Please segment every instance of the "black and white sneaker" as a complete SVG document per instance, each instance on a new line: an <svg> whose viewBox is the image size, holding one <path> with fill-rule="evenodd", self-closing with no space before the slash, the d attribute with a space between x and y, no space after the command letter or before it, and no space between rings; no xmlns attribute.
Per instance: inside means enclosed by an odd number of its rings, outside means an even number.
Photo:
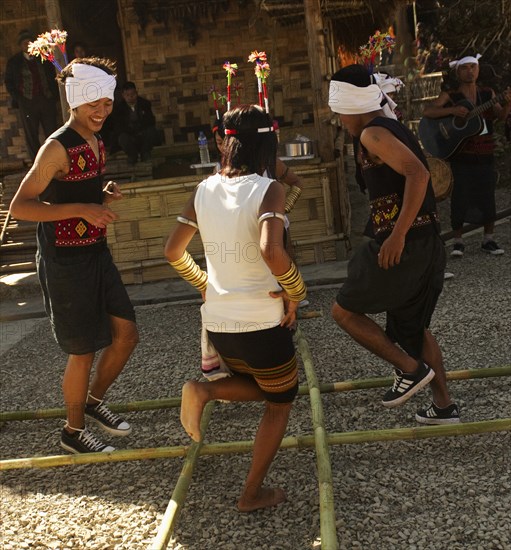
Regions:
<svg viewBox="0 0 511 550"><path fill-rule="evenodd" d="M451 252L451 257L462 257L464 253L465 247L463 243L456 242L453 247L453 249Z"/></svg>
<svg viewBox="0 0 511 550"><path fill-rule="evenodd" d="M504 254L504 250L500 248L496 242L492 240L488 240L490 241L483 242L481 246L481 250L492 255L500 255Z"/></svg>
<svg viewBox="0 0 511 550"><path fill-rule="evenodd" d="M93 420L106 431L112 435L119 436L124 436L131 433L131 426L121 417L112 411L102 401L95 405L87 404L85 408L85 415Z"/></svg>
<svg viewBox="0 0 511 550"><path fill-rule="evenodd" d="M459 410L458 405L454 403L444 408L439 408L432 402L428 408L418 410L415 417L417 422L430 425L436 425L456 423L460 422Z"/></svg>
<svg viewBox="0 0 511 550"><path fill-rule="evenodd" d="M412 374L402 372L400 369L395 368L394 381L392 388L386 392L383 398L382 404L386 407L390 408L399 406L408 400L412 396L429 383L435 375L434 371L427 365L420 360L417 370Z"/></svg>
<svg viewBox="0 0 511 550"><path fill-rule="evenodd" d="M115 450L114 447L105 445L100 441L90 432L86 429L76 429L73 433L69 433L66 429L63 429L61 435L61 447L70 452L76 454L98 452L110 452Z"/></svg>

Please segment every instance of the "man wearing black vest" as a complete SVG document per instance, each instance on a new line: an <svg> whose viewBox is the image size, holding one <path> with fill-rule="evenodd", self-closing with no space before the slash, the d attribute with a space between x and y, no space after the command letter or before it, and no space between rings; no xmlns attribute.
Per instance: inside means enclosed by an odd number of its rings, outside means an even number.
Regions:
<svg viewBox="0 0 511 550"><path fill-rule="evenodd" d="M449 396L440 348L428 328L443 285L445 262L445 253L437 222L435 201L426 160L414 135L399 121L386 117L381 105L382 92L378 85L372 84L368 71L360 65L350 65L334 74L330 83L329 106L339 117L343 125L352 135L360 138L363 176L368 189L374 238L360 246L349 263L347 280L339 291L332 312L334 319L348 334L365 348L393 365L395 369L394 385L383 397L383 405L390 408L401 405L417 392L431 382L433 404L416 412L416 421L427 424L459 423L459 410ZM385 331L367 315L386 312L386 326Z"/></svg>

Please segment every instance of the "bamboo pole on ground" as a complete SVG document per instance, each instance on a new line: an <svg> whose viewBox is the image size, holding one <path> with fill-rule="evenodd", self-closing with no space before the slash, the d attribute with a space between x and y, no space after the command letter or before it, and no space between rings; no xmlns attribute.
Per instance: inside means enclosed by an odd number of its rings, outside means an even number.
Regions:
<svg viewBox="0 0 511 550"><path fill-rule="evenodd" d="M159 550L166 549L172 532L175 526L182 509L192 478L196 462L199 456L199 452L203 443L203 439L208 426L215 403L215 400L206 405L202 415L200 428L201 432L201 437L199 442L192 443L187 454L179 477L164 515L157 534L150 546L150 550Z"/></svg>
<svg viewBox="0 0 511 550"><path fill-rule="evenodd" d="M506 431L511 431L511 418L504 418L484 421L433 426L419 426L411 428L397 428L391 429L332 433L327 435L328 445L353 444L370 442L408 440L438 437L459 436ZM108 453L92 453L11 459L0 460L0 471L15 469L42 468L71 465L80 465L84 464L181 457L187 453L189 446L176 446L170 447L147 448L115 451ZM252 451L253 440L205 444L200 451L200 455L222 455L236 453L247 453ZM282 441L280 449L300 449L313 447L315 443L313 435L285 437Z"/></svg>
<svg viewBox="0 0 511 550"><path fill-rule="evenodd" d="M320 390L318 380L314 368L310 350L300 328L298 328L296 334L297 345L303 362L309 390L318 471L320 518L321 547L325 550L338 550L337 538L333 485L331 465Z"/></svg>
<svg viewBox="0 0 511 550"><path fill-rule="evenodd" d="M376 378L360 379L320 384L321 393L342 392L377 388L391 386L393 382L393 377L380 377ZM181 398L174 397L163 399L130 402L125 404L109 404L109 408L115 412L128 412L154 410L180 407ZM25 410L0 412L0 422L45 419L65 418L65 409L61 408L41 409L35 411ZM446 372L447 380L460 380L479 379L506 376L511 375L511 365L502 367L492 367L477 369L470 369ZM299 395L308 395L308 387L304 385L299 387Z"/></svg>

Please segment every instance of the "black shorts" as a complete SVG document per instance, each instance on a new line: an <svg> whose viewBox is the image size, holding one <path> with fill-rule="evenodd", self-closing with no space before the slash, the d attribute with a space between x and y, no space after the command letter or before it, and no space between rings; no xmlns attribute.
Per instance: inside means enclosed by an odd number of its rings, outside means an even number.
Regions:
<svg viewBox="0 0 511 550"><path fill-rule="evenodd" d="M251 376L258 384L267 401L278 403L288 403L293 401L298 391L298 374L296 358L291 331L285 327L277 326L266 330L238 333L221 333L208 331L208 337L229 368L234 372L238 374Z"/></svg>
<svg viewBox="0 0 511 550"><path fill-rule="evenodd" d="M50 319L55 339L65 353L79 355L95 352L110 345L112 341L110 315L135 322L135 312L116 266L114 264L109 250L106 246L93 252L55 258L42 256L38 250L36 258L38 275L44 297L45 308Z"/></svg>
<svg viewBox="0 0 511 550"><path fill-rule="evenodd" d="M438 235L435 234L407 241L399 264L387 270L380 268L378 264L378 253L381 246L374 240L365 243L358 249L348 265L348 277L337 295L337 302L342 308L356 313L373 314L387 312L386 331L391 340L398 343L410 356L419 359L422 353L424 330L429 327L436 304L443 287L445 264L445 252L443 243Z"/></svg>

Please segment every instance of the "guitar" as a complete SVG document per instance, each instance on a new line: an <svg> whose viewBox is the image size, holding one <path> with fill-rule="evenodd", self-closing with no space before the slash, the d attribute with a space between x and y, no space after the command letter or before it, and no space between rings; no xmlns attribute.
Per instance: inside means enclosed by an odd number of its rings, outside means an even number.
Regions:
<svg viewBox="0 0 511 550"><path fill-rule="evenodd" d="M442 159L447 159L456 153L465 141L471 137L480 134L484 127L483 119L479 115L490 108L497 103L504 99L504 93L502 93L476 107L469 100L462 100L456 103L456 105L465 107L470 111L466 117L460 117L450 116L438 118L431 118L423 117L420 122L418 128L419 136L423 146L432 156Z"/></svg>

